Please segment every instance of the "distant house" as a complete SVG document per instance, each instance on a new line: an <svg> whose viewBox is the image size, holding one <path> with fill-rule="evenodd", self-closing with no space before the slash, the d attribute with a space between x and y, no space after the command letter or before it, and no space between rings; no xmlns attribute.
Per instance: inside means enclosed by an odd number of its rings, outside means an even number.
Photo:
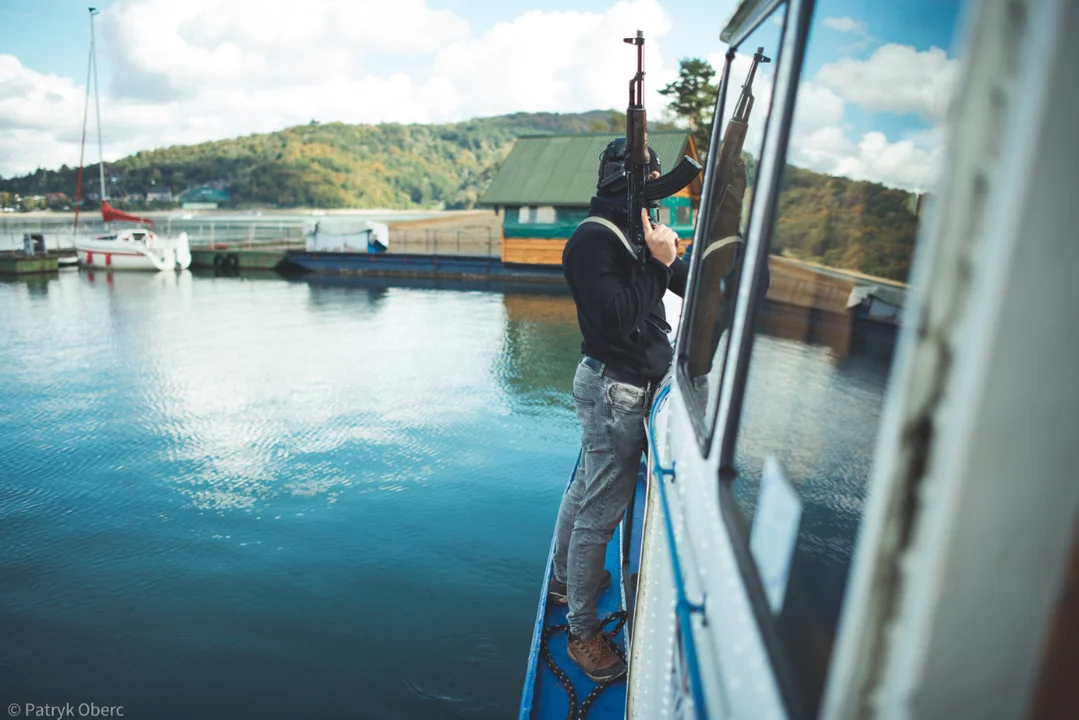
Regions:
<svg viewBox="0 0 1079 720"><path fill-rule="evenodd" d="M231 194L228 188L208 186L204 186L187 190L180 194L179 199L183 209L214 209L231 202Z"/></svg>
<svg viewBox="0 0 1079 720"><path fill-rule="evenodd" d="M623 134L607 133L526 136L520 138L478 204L494 208L502 218L503 240L502 260L511 263L559 265L565 241L587 214L590 200L595 193L599 158L608 143ZM699 177L678 195L663 200L658 214L661 222L670 226L683 238L691 238L701 190L701 178ZM648 133L649 144L658 154L664 173L673 168L684 154L697 159L696 150L689 130L657 130Z"/></svg>

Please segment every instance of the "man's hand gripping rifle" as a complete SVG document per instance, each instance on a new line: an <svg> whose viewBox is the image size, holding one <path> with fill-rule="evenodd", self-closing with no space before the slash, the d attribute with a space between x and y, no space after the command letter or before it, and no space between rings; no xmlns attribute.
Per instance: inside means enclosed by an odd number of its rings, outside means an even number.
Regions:
<svg viewBox="0 0 1079 720"><path fill-rule="evenodd" d="M624 41L637 47L637 71L629 84L629 101L626 114L626 149L625 164L628 198L629 235L631 243L637 252L638 259L643 263L647 258L647 248L644 237L642 209L647 209L650 218L660 199L676 194L690 183L701 170L701 165L686 155L672 171L656 179L650 179L650 154L647 142L647 122L644 104L644 38L642 30L637 32L634 38L625 38Z"/></svg>

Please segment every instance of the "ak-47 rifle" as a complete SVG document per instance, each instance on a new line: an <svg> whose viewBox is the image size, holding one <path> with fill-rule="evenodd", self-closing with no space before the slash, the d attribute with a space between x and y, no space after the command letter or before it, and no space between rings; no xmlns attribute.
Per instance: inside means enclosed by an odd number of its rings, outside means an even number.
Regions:
<svg viewBox="0 0 1079 720"><path fill-rule="evenodd" d="M637 47L637 71L629 83L629 101L626 114L626 147L625 166L627 182L628 202L629 238L642 264L648 256L641 213L641 209L648 209L650 218L660 199L676 194L688 185L700 172L701 165L686 155L672 171L654 180L650 179L650 154L647 142L647 121L644 103L644 36L642 31L638 30L635 37L623 39L627 43Z"/></svg>
<svg viewBox="0 0 1079 720"><path fill-rule="evenodd" d="M707 223L698 235L700 247L693 250L702 253L696 273L700 276L700 288L719 288L720 302L701 303L694 319L693 341L689 349L688 370L691 377L701 377L710 371L722 333L728 328L740 277L744 245L741 233L743 202L746 184L746 167L741 157L754 101L752 86L758 64L771 62L763 53L764 47L758 47L734 111L725 129L715 165L715 189L708 195L717 199L710 208L702 208L702 219L707 218Z"/></svg>

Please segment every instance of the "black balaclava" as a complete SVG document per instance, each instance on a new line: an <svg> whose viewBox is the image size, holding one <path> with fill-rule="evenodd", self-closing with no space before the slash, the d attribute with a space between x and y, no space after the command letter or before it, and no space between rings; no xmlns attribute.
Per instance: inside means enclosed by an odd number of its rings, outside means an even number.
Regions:
<svg viewBox="0 0 1079 720"><path fill-rule="evenodd" d="M624 137L617 138L609 143L601 155L597 181L597 197L606 198L626 198L626 141ZM649 146L650 161L649 166L649 173L661 171L660 162L655 151Z"/></svg>

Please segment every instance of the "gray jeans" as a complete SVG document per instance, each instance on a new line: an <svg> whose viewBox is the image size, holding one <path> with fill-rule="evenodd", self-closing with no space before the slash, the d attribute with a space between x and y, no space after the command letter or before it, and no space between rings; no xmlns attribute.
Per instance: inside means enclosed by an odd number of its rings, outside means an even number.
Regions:
<svg viewBox="0 0 1079 720"><path fill-rule="evenodd" d="M554 574L567 584L570 632L582 640L591 639L599 630L597 604L607 547L635 490L640 461L646 445L644 422L650 406L651 394L646 389L614 381L581 362L576 369L573 390L578 419L582 428L582 455L576 476L562 499L557 522Z"/></svg>

